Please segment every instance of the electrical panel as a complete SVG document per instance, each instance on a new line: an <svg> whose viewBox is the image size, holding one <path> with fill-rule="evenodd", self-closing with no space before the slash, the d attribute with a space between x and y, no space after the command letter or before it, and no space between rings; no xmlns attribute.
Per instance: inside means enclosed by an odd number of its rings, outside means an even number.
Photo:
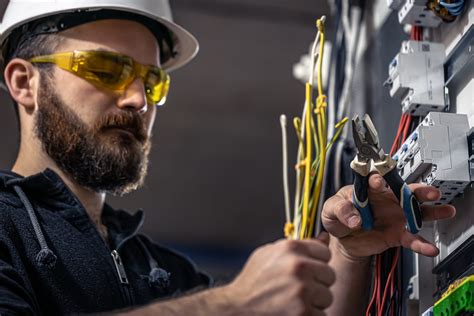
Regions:
<svg viewBox="0 0 474 316"><path fill-rule="evenodd" d="M467 115L441 112L431 112L408 138L394 156L400 174L407 183L420 182L438 187L442 193L441 200L435 204L449 203L456 195L462 192L471 181L469 173L470 164L469 160L468 137L467 133L469 126Z"/></svg>
<svg viewBox="0 0 474 316"><path fill-rule="evenodd" d="M403 274L400 289L403 293L402 311L395 311L395 315L412 316L474 316L474 101L472 92L474 85L474 0L378 0L395 12L386 18L386 28L381 28L377 38L386 39L391 51L387 57L396 56L387 61L388 77L384 84L389 87L389 96L400 103L403 114L396 135L405 139L400 146L397 137L392 148L399 148L393 157L397 162L398 172L407 183L422 183L438 187L441 192L441 200L429 204L453 204L456 208L456 217L449 219L426 222L419 236L433 243L440 250L436 257L428 257L405 251L401 267ZM379 108L367 108L379 115L381 122L394 119ZM410 40L406 40L409 34L399 35L396 39L392 36L397 18L399 23L398 35L403 28L405 33L410 33ZM399 51L394 54L392 49L394 40L401 44ZM385 101L386 96L380 97L375 94L376 102ZM371 45L370 49L379 50L379 45ZM354 96L362 89L357 85ZM368 49L367 56L373 56ZM371 13L377 15L375 8ZM380 8L380 4L373 7Z"/></svg>
<svg viewBox="0 0 474 316"><path fill-rule="evenodd" d="M445 57L445 48L443 44L423 41L414 41L410 40L402 43L401 49L389 65L389 76L385 83L390 89L390 96L401 100L402 112L415 116L423 116L433 111L442 111L446 106L446 97L447 91L444 86L444 72L443 65Z"/></svg>

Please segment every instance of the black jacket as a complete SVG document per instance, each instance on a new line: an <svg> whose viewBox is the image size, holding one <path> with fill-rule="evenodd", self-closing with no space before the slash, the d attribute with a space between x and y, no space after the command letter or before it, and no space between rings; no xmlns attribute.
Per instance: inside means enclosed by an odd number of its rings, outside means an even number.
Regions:
<svg viewBox="0 0 474 316"><path fill-rule="evenodd" d="M143 222L143 210L132 215L120 210L116 211L106 204L101 218L108 229L109 243L104 242L81 204L56 173L48 169L39 174L24 178L11 172L0 172L0 315L59 315L75 313L96 313L145 304L155 299L170 297L197 287L209 287L210 279L204 274L200 273L188 259L170 250L152 243L146 236L137 233Z"/></svg>

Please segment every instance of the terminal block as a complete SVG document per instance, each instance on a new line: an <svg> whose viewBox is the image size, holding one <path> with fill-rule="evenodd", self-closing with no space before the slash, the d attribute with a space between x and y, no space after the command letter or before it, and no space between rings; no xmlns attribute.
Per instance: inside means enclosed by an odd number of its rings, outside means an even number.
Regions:
<svg viewBox="0 0 474 316"><path fill-rule="evenodd" d="M443 44L424 41L404 41L399 52L392 61L389 66L389 76L384 85L389 86L390 90L390 96L401 99L402 111L405 113L416 116L423 116L430 112L437 111L442 111L446 108L447 92L444 83L444 73L443 64L445 57L445 48Z"/></svg>
<svg viewBox="0 0 474 316"><path fill-rule="evenodd" d="M433 311L434 316L451 316L472 315L474 312L474 275L471 275L458 281L451 285L447 292L443 294L443 296L440 300L436 302L434 306Z"/></svg>
<svg viewBox="0 0 474 316"><path fill-rule="evenodd" d="M413 25L433 28L438 27L442 20L437 16L428 8L426 0L407 0L405 1L388 1L389 7L394 8L398 10L398 19L400 24L408 24ZM404 2L401 5L400 2Z"/></svg>
<svg viewBox="0 0 474 316"><path fill-rule="evenodd" d="M400 176L408 183L420 182L438 187L442 194L441 199L434 204L445 204L450 202L455 196L464 191L465 187L470 183L469 166L469 159L467 135L469 130L468 115L439 112L431 112L407 139L393 157L397 162L397 166Z"/></svg>

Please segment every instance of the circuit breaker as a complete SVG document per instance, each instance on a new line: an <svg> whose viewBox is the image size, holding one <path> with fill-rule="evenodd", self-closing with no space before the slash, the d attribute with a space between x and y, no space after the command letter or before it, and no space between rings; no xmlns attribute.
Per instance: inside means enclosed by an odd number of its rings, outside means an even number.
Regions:
<svg viewBox="0 0 474 316"><path fill-rule="evenodd" d="M409 24L418 26L429 27L438 27L442 20L434 14L431 10L427 10L427 0L408 0L406 1L388 1L389 7L394 8L398 10L398 19L401 24Z"/></svg>
<svg viewBox="0 0 474 316"><path fill-rule="evenodd" d="M423 116L432 111L442 111L446 105L446 97L447 91L444 85L444 75L443 64L445 57L445 49L443 44L423 41L403 41L401 50L392 61L389 66L389 76L385 83L390 89L390 96L396 98L401 99L402 111L405 113L416 116Z"/></svg>
<svg viewBox="0 0 474 316"><path fill-rule="evenodd" d="M467 115L441 112L430 112L422 122L408 138L394 156L400 174L407 183L419 182L436 186L442 191L442 198L435 204L442 204L449 203L457 194L461 193L470 182L470 169L468 139L469 125Z"/></svg>

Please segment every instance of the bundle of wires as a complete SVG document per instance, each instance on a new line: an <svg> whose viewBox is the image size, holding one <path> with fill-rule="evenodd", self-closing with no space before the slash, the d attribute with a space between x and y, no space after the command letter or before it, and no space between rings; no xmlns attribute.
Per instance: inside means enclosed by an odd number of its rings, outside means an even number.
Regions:
<svg viewBox="0 0 474 316"><path fill-rule="evenodd" d="M309 79L305 86L305 103L303 113L301 118L296 117L293 121L299 145L298 146L296 169L296 184L293 215L291 217L287 170L287 151L286 118L283 114L280 120L282 129L283 149L283 167L284 189L286 222L284 231L287 238L292 239L302 239L311 238L314 234L315 224L319 215L318 211L321 194L324 172L326 165L327 151L339 136L348 119L345 118L335 124L332 138L328 140L328 127L326 110L327 106L326 97L323 90L322 75L322 66L325 38L325 16L316 21L317 31L316 37L312 46L311 57L311 66ZM317 96L313 104L313 95L315 72L317 76Z"/></svg>
<svg viewBox="0 0 474 316"><path fill-rule="evenodd" d="M335 39L334 40L335 45L333 60L331 64L329 86L329 100L334 106L330 108L329 115L330 120L335 121L340 120L351 113L352 98L357 90L354 90L355 77L357 64L361 57L360 50L360 46L364 44L360 39L363 27L366 1L362 0L356 2L336 0L329 3L334 2ZM352 160L354 153L347 154L346 151L354 148L349 136L349 129L345 128L330 154L332 167L331 172L326 174L325 196L327 197L333 194L341 187L352 182L352 172L344 158Z"/></svg>
<svg viewBox="0 0 474 316"><path fill-rule="evenodd" d="M374 315L378 316L389 315L401 315L402 311L400 302L402 301L402 262L401 258L402 248L392 248L376 256L375 263L375 271L372 289L373 289L372 296L366 311L366 316ZM407 138L419 124L420 118L415 119L408 114L402 114L394 141L389 154L393 156ZM423 31L421 27L413 26L411 32L410 40L422 40Z"/></svg>
<svg viewBox="0 0 474 316"><path fill-rule="evenodd" d="M443 6L442 7L446 8L450 15L457 16L461 14L464 7L465 0L453 1L448 0L446 1L439 1L439 5Z"/></svg>
<svg viewBox="0 0 474 316"><path fill-rule="evenodd" d="M429 0L427 3L427 7L437 16L441 18L445 22L453 22L462 12L465 6L465 0Z"/></svg>

